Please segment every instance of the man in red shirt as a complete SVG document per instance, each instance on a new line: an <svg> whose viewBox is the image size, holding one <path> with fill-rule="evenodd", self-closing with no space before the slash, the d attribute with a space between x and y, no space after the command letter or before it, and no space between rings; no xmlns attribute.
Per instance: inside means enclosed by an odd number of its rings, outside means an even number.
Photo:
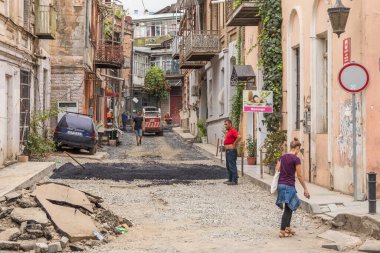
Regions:
<svg viewBox="0 0 380 253"><path fill-rule="evenodd" d="M241 137L236 129L232 127L232 121L228 119L224 121L224 126L227 131L225 135L224 144L226 155L226 165L228 173L228 181L224 182L228 185L237 185L238 183L237 167L236 163L237 159L237 145L241 138Z"/></svg>

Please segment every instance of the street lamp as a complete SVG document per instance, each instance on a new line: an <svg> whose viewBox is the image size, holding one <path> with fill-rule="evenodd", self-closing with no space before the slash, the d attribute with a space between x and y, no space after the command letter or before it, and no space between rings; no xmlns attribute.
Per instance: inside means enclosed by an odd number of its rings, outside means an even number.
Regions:
<svg viewBox="0 0 380 253"><path fill-rule="evenodd" d="M336 3L334 7L328 9L328 12L333 31L335 33L340 37L340 34L344 33L347 21L349 14L350 8L346 7L342 4L341 0L336 0Z"/></svg>

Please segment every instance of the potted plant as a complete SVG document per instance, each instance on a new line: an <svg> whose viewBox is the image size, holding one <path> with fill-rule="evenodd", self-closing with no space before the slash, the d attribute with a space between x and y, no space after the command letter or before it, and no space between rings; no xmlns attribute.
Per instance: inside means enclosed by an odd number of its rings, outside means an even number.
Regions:
<svg viewBox="0 0 380 253"><path fill-rule="evenodd" d="M275 170L275 166L280 158L284 151L284 144L286 140L286 131L282 130L278 130L270 133L268 135L264 143L263 147L265 150L265 157L263 161L264 165L268 166L270 174L274 175Z"/></svg>
<svg viewBox="0 0 380 253"><path fill-rule="evenodd" d="M248 165L256 165L257 147L256 143L256 139L255 139L250 135L249 135L246 141L247 155L247 159Z"/></svg>
<svg viewBox="0 0 380 253"><path fill-rule="evenodd" d="M206 121L201 119L202 120L198 120L197 124L198 132L198 137L201 138L203 144L207 144L207 128Z"/></svg>

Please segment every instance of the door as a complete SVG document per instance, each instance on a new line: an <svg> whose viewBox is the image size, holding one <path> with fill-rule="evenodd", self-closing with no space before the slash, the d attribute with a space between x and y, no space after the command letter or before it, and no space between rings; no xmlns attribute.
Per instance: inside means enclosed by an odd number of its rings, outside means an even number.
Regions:
<svg viewBox="0 0 380 253"><path fill-rule="evenodd" d="M6 88L7 108L7 118L6 141L6 160L11 160L13 155L13 141L14 129L12 125L12 120L14 112L13 100L12 83L12 77L10 76L6 76Z"/></svg>
<svg viewBox="0 0 380 253"><path fill-rule="evenodd" d="M171 96L170 99L170 116L171 114L173 124L180 124L180 120L179 109L183 108L182 107L182 97L180 96Z"/></svg>

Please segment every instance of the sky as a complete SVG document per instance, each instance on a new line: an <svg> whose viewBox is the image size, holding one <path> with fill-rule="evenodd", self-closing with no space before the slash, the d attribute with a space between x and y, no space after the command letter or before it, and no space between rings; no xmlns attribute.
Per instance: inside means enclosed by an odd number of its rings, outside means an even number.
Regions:
<svg viewBox="0 0 380 253"><path fill-rule="evenodd" d="M121 2L123 2L124 7L129 10L129 15L133 15L134 14L134 10L138 9L139 10L139 14L143 13L144 9L142 3L143 1L146 8L150 12L155 12L171 4L176 3L176 0L121 0Z"/></svg>

